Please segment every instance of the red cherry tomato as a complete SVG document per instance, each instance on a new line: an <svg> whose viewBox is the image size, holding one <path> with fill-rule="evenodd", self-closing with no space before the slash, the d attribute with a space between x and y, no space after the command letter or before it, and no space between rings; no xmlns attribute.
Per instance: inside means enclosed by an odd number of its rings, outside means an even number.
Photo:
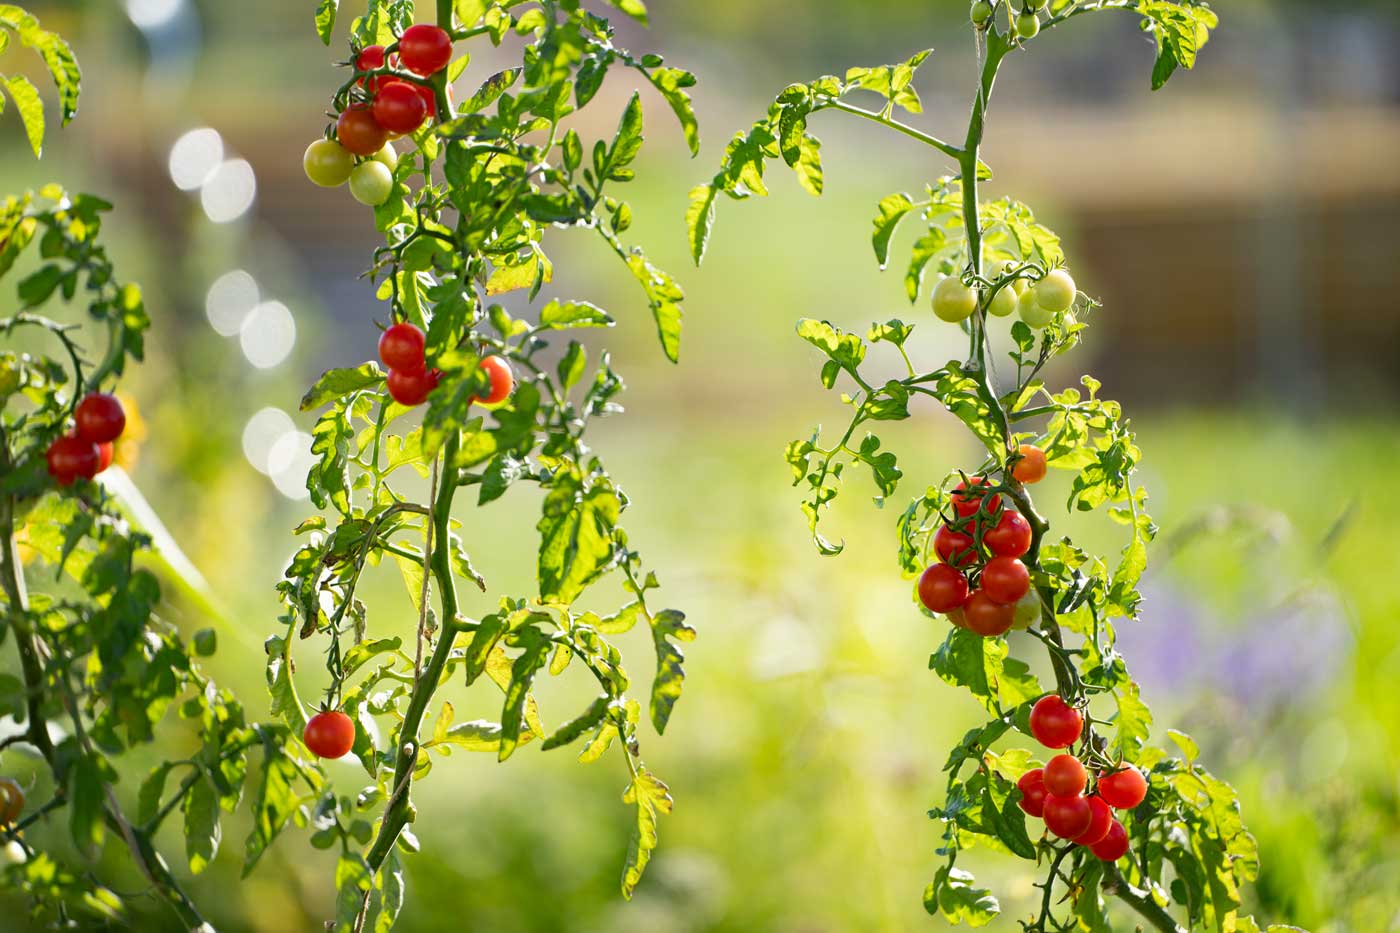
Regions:
<svg viewBox="0 0 1400 933"><path fill-rule="evenodd" d="M449 34L439 27L426 24L417 24L405 30L399 41L399 52L402 63L408 69L422 76L429 76L446 67L452 56L452 43Z"/></svg>
<svg viewBox="0 0 1400 933"><path fill-rule="evenodd" d="M421 127L427 116L426 105L415 86L403 81L391 81L380 88L375 96L372 108L373 118L389 132L402 135L409 134Z"/></svg>
<svg viewBox="0 0 1400 933"><path fill-rule="evenodd" d="M1018 780L1017 785L1022 794L1022 798L1017 804L1027 814L1036 817L1042 817L1044 804L1047 793L1043 779L1043 769L1037 768L1027 772Z"/></svg>
<svg viewBox="0 0 1400 933"><path fill-rule="evenodd" d="M980 589L973 592L963 608L968 629L985 637L999 636L1009 630L1014 620L1014 607L993 601Z"/></svg>
<svg viewBox="0 0 1400 933"><path fill-rule="evenodd" d="M388 134L384 127L377 122L369 107L363 104L352 104L341 113L337 122L336 137L341 146L353 154L363 156L372 156L382 148L388 139Z"/></svg>
<svg viewBox="0 0 1400 933"><path fill-rule="evenodd" d="M338 759L349 753L353 745L355 736L355 725L348 715L338 710L318 712L308 721L303 734L303 742L311 752L321 758L330 759Z"/></svg>
<svg viewBox="0 0 1400 933"><path fill-rule="evenodd" d="M1087 783L1088 774L1080 761L1072 755L1062 754L1052 757L1044 769L1044 779L1048 794L1065 797L1081 795Z"/></svg>
<svg viewBox="0 0 1400 933"><path fill-rule="evenodd" d="M503 402L509 395L513 388L514 382L514 376L508 362L499 356L488 356L481 360L479 367L487 371L490 381L490 386L487 396L479 400L484 404L493 405Z"/></svg>
<svg viewBox="0 0 1400 933"><path fill-rule="evenodd" d="M934 549L941 561L961 569L970 567L977 561L973 538L962 532L953 530L949 525L943 525L936 531L934 539Z"/></svg>
<svg viewBox="0 0 1400 933"><path fill-rule="evenodd" d="M425 336L422 330L409 322L399 322L390 326L382 333L378 343L378 352L381 360L388 369L408 374L422 372L425 367Z"/></svg>
<svg viewBox="0 0 1400 933"><path fill-rule="evenodd" d="M81 400L74 413L77 436L97 444L114 440L121 435L125 427L126 419L122 405L115 396L105 393L91 393Z"/></svg>
<svg viewBox="0 0 1400 933"><path fill-rule="evenodd" d="M1147 780L1137 768L1129 766L1117 771L1100 777L1098 781L1098 792L1110 807L1125 810L1134 808L1144 801L1148 788Z"/></svg>
<svg viewBox="0 0 1400 933"><path fill-rule="evenodd" d="M983 543L990 552L995 555L1015 558L1023 555L1029 550L1032 537L1032 528L1023 516L1017 512L1007 509L1002 512L996 525L983 533Z"/></svg>
<svg viewBox="0 0 1400 933"><path fill-rule="evenodd" d="M936 563L929 566L920 577L918 584L918 594L923 605L931 611L937 613L945 613L963 606L969 594L969 586L967 578L962 572L947 564Z"/></svg>
<svg viewBox="0 0 1400 933"><path fill-rule="evenodd" d="M977 512L983 500L983 496L973 491L973 487L990 485L988 478L984 476L973 476L966 482L959 482L951 496L954 508L959 516L969 516ZM1000 501L1000 495L993 495L987 505L988 511L995 511Z"/></svg>
<svg viewBox="0 0 1400 933"><path fill-rule="evenodd" d="M1089 828L1073 841L1077 844L1083 846L1092 846L1104 840L1108 834L1114 821L1110 807L1099 797L1095 796L1087 798L1091 809L1091 820Z"/></svg>
<svg viewBox="0 0 1400 933"><path fill-rule="evenodd" d="M390 370L386 381L389 393L396 402L410 407L422 404L441 379L441 372L435 369L430 371L424 370L414 373L408 373L398 370Z"/></svg>
<svg viewBox="0 0 1400 933"><path fill-rule="evenodd" d="M7 825L15 822L23 812L25 797L24 791L20 784L11 778L2 778L0 782L0 825Z"/></svg>
<svg viewBox="0 0 1400 933"><path fill-rule="evenodd" d="M980 586L992 600L1007 604L1013 604L1026 595L1030 587L1029 571L1024 563L1013 557L1000 556L990 559L983 568L980 580Z"/></svg>
<svg viewBox="0 0 1400 933"><path fill-rule="evenodd" d="M1062 796L1047 793L1043 807L1043 817L1046 827L1053 833L1063 839L1072 840L1085 833L1089 828L1092 821L1092 809L1087 798L1078 795Z"/></svg>
<svg viewBox="0 0 1400 933"><path fill-rule="evenodd" d="M372 45L364 48L355 59L354 66L357 71L364 72L378 70L385 67L386 61L383 45ZM360 85L376 95L380 89L393 79L388 76L379 76L374 78L367 79L361 78Z"/></svg>
<svg viewBox="0 0 1400 933"><path fill-rule="evenodd" d="M1020 456L1013 468L1012 475L1018 481L1027 485L1037 483L1043 479L1047 472L1046 454L1042 449L1034 445L1026 444L1020 444L1017 451Z"/></svg>
<svg viewBox="0 0 1400 933"><path fill-rule="evenodd" d="M97 474L102 459L96 443L69 434L54 441L47 450L46 457L48 471L61 487L69 485L78 477L91 478Z"/></svg>
<svg viewBox="0 0 1400 933"><path fill-rule="evenodd" d="M1129 848L1129 841L1124 827L1118 820L1113 819L1106 835L1101 841L1090 846L1090 851L1101 860L1108 862L1115 862L1126 854Z"/></svg>
<svg viewBox="0 0 1400 933"><path fill-rule="evenodd" d="M1083 722L1081 714L1069 705L1058 694L1050 694L1040 699L1033 707L1029 716L1029 725L1032 736L1043 745L1049 748L1066 748L1074 744L1081 734Z"/></svg>
<svg viewBox="0 0 1400 933"><path fill-rule="evenodd" d="M99 464L97 472L100 473L106 470L112 463L114 456L114 446L112 442L105 442L97 445L99 453Z"/></svg>

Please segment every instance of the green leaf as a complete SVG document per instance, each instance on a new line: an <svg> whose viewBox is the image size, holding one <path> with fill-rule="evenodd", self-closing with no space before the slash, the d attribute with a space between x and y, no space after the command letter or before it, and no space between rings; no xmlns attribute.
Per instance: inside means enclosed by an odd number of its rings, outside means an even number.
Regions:
<svg viewBox="0 0 1400 933"><path fill-rule="evenodd" d="M691 255L697 267L702 262L712 230L715 212L716 189L714 185L704 184L692 188L689 193L689 202L686 214L686 221Z"/></svg>
<svg viewBox="0 0 1400 933"><path fill-rule="evenodd" d="M337 891L335 933L355 933L357 922L372 888L372 881L369 867L364 858L357 853L344 852L339 856L335 873Z"/></svg>
<svg viewBox="0 0 1400 933"><path fill-rule="evenodd" d="M593 304L583 301L564 301L554 300L545 305L541 310L539 320L541 328L550 329L561 329L583 327L610 327L616 322L607 312Z"/></svg>
<svg viewBox="0 0 1400 933"><path fill-rule="evenodd" d="M264 736L261 776L253 801L254 824L245 844L245 855L242 876L246 878L266 850L303 803L293 786L304 771L287 751L284 745L272 741L270 736Z"/></svg>
<svg viewBox="0 0 1400 933"><path fill-rule="evenodd" d="M665 355L673 362L678 362L683 313L680 302L684 300L684 292L670 275L652 264L639 250L634 248L626 259L627 265L646 293Z"/></svg>
<svg viewBox="0 0 1400 933"><path fill-rule="evenodd" d="M306 485L314 504L320 509L332 504L340 514L348 518L351 514L349 462L351 444L355 442L355 431L343 402L339 402L319 418L313 429L311 450L317 459L308 473Z"/></svg>
<svg viewBox="0 0 1400 933"><path fill-rule="evenodd" d="M682 692L684 677L684 654L672 640L693 641L697 634L694 628L685 623L684 613L669 609L656 613L651 622L652 633L657 657L657 668L651 691L650 710L651 720L659 735L664 733L674 706Z"/></svg>
<svg viewBox="0 0 1400 933"><path fill-rule="evenodd" d="M1115 747L1123 757L1133 761L1142 750L1150 733L1152 721L1150 709L1141 699L1139 689L1135 682L1128 681L1119 685L1113 693L1117 704Z"/></svg>
<svg viewBox="0 0 1400 933"><path fill-rule="evenodd" d="M678 68L664 67L652 69L646 74L651 83L667 102L680 122L687 144L692 156L697 155L699 151L699 138L698 123L691 100L685 89L695 85L696 79L692 73Z"/></svg>
<svg viewBox="0 0 1400 933"><path fill-rule="evenodd" d="M66 126L76 114L80 90L81 74L78 63L68 43L56 33L39 28L27 20L20 30L21 41L26 46L38 52L45 63L60 97L61 125Z"/></svg>
<svg viewBox="0 0 1400 933"><path fill-rule="evenodd" d="M329 402L343 397L357 391L377 386L384 380L385 374L376 363L371 361L354 368L339 368L326 371L307 392L303 397L299 406L301 411L308 411L316 409Z"/></svg>
<svg viewBox="0 0 1400 933"><path fill-rule="evenodd" d="M32 149L36 157L41 156L45 129L45 123L42 100L37 90L27 77L19 74L5 78L4 83L16 106Z"/></svg>
<svg viewBox="0 0 1400 933"><path fill-rule="evenodd" d="M855 374L865 355L866 349L864 343L858 335L842 332L828 322L805 318L798 321L797 335L819 349L847 371Z"/></svg>
<svg viewBox="0 0 1400 933"><path fill-rule="evenodd" d="M916 206L907 194L896 193L883 198L878 205L878 213L873 222L872 243L880 268L884 269L888 263L891 239L901 220Z"/></svg>
<svg viewBox="0 0 1400 933"><path fill-rule="evenodd" d="M612 5L645 26L648 24L648 12L643 0L606 0Z"/></svg>
<svg viewBox="0 0 1400 933"><path fill-rule="evenodd" d="M668 786L643 767L639 765L623 798L625 803L635 804L637 811L637 820L629 846L622 877L622 891L624 898L630 900L658 842L657 825L659 815L669 815L674 807Z"/></svg>
<svg viewBox="0 0 1400 933"><path fill-rule="evenodd" d="M195 874L201 873L215 857L219 847L221 834L218 793L208 775L202 774L191 787L184 800L184 831L187 856L191 872Z"/></svg>
<svg viewBox="0 0 1400 933"><path fill-rule="evenodd" d="M324 45L329 46L337 15L339 0L320 0L315 17L316 32Z"/></svg>
<svg viewBox="0 0 1400 933"><path fill-rule="evenodd" d="M74 760L69 773L69 804L70 828L73 841L80 851L90 856L100 852L105 836L105 797L104 782L112 777L109 765L103 760L93 756L83 755Z"/></svg>
<svg viewBox="0 0 1400 933"><path fill-rule="evenodd" d="M974 927L986 926L1000 913L1000 904L988 889L974 887L975 877L969 872L946 865L938 871L933 882L926 889L924 895L924 907L931 914L941 914L949 923L958 924L965 922Z"/></svg>
<svg viewBox="0 0 1400 933"><path fill-rule="evenodd" d="M575 467L556 473L543 505L543 513L537 527L541 535L538 568L541 599L569 604L613 563L613 533L620 515L621 503L613 486L605 479L595 478L589 484Z"/></svg>
<svg viewBox="0 0 1400 933"><path fill-rule="evenodd" d="M604 694L596 698L581 715L561 726L543 742L542 749L546 751L570 744L587 732L597 727L605 718L614 701L611 696Z"/></svg>
<svg viewBox="0 0 1400 933"><path fill-rule="evenodd" d="M502 728L498 760L505 761L520 743L520 735L525 723L526 704L535 676L546 663L550 646L550 642L536 631L527 630L532 637L525 638L524 651L512 664L509 684L506 690L501 723Z"/></svg>

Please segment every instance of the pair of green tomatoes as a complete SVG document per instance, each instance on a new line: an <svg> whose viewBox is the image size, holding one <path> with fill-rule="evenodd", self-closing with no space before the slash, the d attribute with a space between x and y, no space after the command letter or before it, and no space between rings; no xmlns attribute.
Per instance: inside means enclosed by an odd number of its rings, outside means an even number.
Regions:
<svg viewBox="0 0 1400 933"><path fill-rule="evenodd" d="M358 201L369 206L379 206L387 201L393 189L392 169L397 165L397 155L391 143L387 143L375 154L357 165L353 154L335 140L323 138L314 141L304 153L303 166L307 176L316 185L324 187L337 187L348 182L351 194Z"/></svg>
<svg viewBox="0 0 1400 933"><path fill-rule="evenodd" d="M987 304L987 313L1004 318L1017 312L1026 324L1037 329L1044 328L1060 313L1072 308L1077 292L1076 286L1068 271L1055 268L1031 286L1019 279L999 289ZM957 276L946 276L939 281L933 290L932 304L935 315L946 322L957 323L971 316L979 306L979 292L966 285ZM999 277L1004 266L999 264L990 270L993 278Z"/></svg>
<svg viewBox="0 0 1400 933"><path fill-rule="evenodd" d="M1029 39L1037 35L1040 29L1040 21L1037 13L1047 5L1047 0L1030 0L1023 12L1017 16L1014 25L1016 33L1021 39ZM970 16L974 25L981 28L989 22L993 14L993 5L987 0L978 0L972 6Z"/></svg>

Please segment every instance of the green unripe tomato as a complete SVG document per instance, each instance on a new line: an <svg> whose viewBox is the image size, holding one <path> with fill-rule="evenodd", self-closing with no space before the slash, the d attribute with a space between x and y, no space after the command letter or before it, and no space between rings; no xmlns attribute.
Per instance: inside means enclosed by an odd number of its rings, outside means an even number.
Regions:
<svg viewBox="0 0 1400 933"><path fill-rule="evenodd" d="M1012 629L1025 630L1038 621L1041 616L1041 604L1039 594L1033 585L1028 591L1014 606Z"/></svg>
<svg viewBox="0 0 1400 933"><path fill-rule="evenodd" d="M1029 39L1035 37L1040 30L1040 22L1038 16L1032 12L1026 12L1019 15L1016 20L1016 32L1023 39Z"/></svg>
<svg viewBox="0 0 1400 933"><path fill-rule="evenodd" d="M370 160L355 167L350 177L349 183L352 196L361 203L370 206L378 206L386 202L393 189L392 173L382 162Z"/></svg>
<svg viewBox="0 0 1400 933"><path fill-rule="evenodd" d="M1023 293L1018 300L1018 312L1022 320L1032 328L1041 329L1048 325L1054 318L1054 313L1040 305L1037 299L1035 290L1032 288Z"/></svg>
<svg viewBox="0 0 1400 933"><path fill-rule="evenodd" d="M986 24L993 14L992 5L986 0L977 0L972 6L970 14L971 21L976 26L980 27Z"/></svg>
<svg viewBox="0 0 1400 933"><path fill-rule="evenodd" d="M305 151L303 165L306 175L314 184L324 187L336 187L344 183L350 178L354 165L354 156L336 141L322 138L315 141Z"/></svg>
<svg viewBox="0 0 1400 933"><path fill-rule="evenodd" d="M977 294L973 289L963 284L960 279L954 276L946 276L939 281L933 290L932 305L935 315L943 321L954 323L961 321L973 314L978 304Z"/></svg>
<svg viewBox="0 0 1400 933"><path fill-rule="evenodd" d="M1018 305L1018 294L1012 285L1008 284L997 291L989 303L987 309L988 313L998 317L1007 317L1016 312Z"/></svg>
<svg viewBox="0 0 1400 933"><path fill-rule="evenodd" d="M1064 269L1054 269L1034 285L1032 290L1036 293L1038 303L1044 308L1057 313L1066 310L1072 306L1076 295L1076 286L1070 275Z"/></svg>
<svg viewBox="0 0 1400 933"><path fill-rule="evenodd" d="M383 164L392 171L397 165L398 157L396 152L392 145L392 142L386 142L383 148L376 152L372 157L373 160Z"/></svg>

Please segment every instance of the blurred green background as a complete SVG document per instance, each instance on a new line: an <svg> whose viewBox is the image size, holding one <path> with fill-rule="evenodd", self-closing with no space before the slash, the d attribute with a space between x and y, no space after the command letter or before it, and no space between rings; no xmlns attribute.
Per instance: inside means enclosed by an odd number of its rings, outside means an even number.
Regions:
<svg viewBox="0 0 1400 933"><path fill-rule="evenodd" d="M943 632L917 614L894 560L894 517L904 498L977 457L950 417L927 406L883 436L901 456L906 484L886 512L871 508L867 478L854 474L827 527L848 543L844 556L822 559L809 544L781 447L843 411L817 382L818 359L792 332L795 318L816 315L853 330L896 315L918 323L915 358L930 368L959 349L924 306L909 308L897 272L878 272L867 239L876 201L950 170L913 144L828 115L813 125L826 144L827 196L812 200L775 172L771 202L722 203L706 267L690 267L682 222L686 189L712 174L725 142L790 82L938 48L920 76L924 126L952 136L964 125L974 49L962 2L651 2L653 31L621 27L625 42L696 70L704 150L692 163L664 104L650 93L631 235L688 287L682 365L664 363L635 282L592 240L553 234L557 292L609 306L621 323L604 337L629 385L626 416L602 424L594 441L633 500L627 527L702 638L689 649L687 690L665 739L644 742L646 762L671 785L678 804L635 902L622 904L616 886L630 821L617 762L578 766L567 751L441 761L419 794L421 854L410 859L405 931L882 931L938 927L919 901L935 867L939 828L925 813L940 798L944 752L981 710L926 669ZM1212 770L1239 786L1264 862L1248 906L1264 918L1333 933L1400 930L1400 595L1394 539L1400 516L1400 262L1400 18L1393 3L1235 2L1195 70L1150 93L1151 48L1130 17L1102 16L1046 36L1004 66L987 141L993 194L1015 193L1063 236L1079 284L1106 304L1082 348L1051 376L1061 386L1090 371L1133 411L1159 524L1144 619L1122 637L1158 723L1194 733ZM212 672L264 716L261 643L278 615L273 586L294 545L288 530L311 509L299 487L310 417L294 411L303 388L323 369L369 358L382 310L360 278L376 239L368 213L343 192L312 188L299 167L346 57L343 26L329 52L313 37L311 0L128 0L31 4L46 25L70 37L84 68L82 111L34 163L12 112L0 117L0 175L8 192L55 179L117 201L107 232L123 275L142 282L155 323L147 362L128 382L150 435L132 472L224 611ZM242 835L230 825L217 863L190 886L221 930L316 930L332 910L331 860L291 830L249 879L239 880ZM469 549L496 594L529 592L536 500L521 493L479 512L459 509ZM971 864L1002 895L1005 930L1029 910L1032 876L996 857ZM1065 484L1052 477L1040 499L1056 524L1099 550L1122 546L1108 522L1064 515ZM408 630L408 604L392 569L377 577L371 625L380 633ZM618 74L579 131L604 135L631 89ZM514 51L482 51L459 84L460 97ZM644 634L625 643L635 676L651 673ZM170 918L137 897L138 929L161 930ZM176 598L174 616L191 629L207 624L194 601ZM489 717L495 696L452 696L459 709ZM0 900L0 930L25 930L20 905ZM329 766L346 793L366 783L357 765ZM2 67L28 67L12 46Z"/></svg>

